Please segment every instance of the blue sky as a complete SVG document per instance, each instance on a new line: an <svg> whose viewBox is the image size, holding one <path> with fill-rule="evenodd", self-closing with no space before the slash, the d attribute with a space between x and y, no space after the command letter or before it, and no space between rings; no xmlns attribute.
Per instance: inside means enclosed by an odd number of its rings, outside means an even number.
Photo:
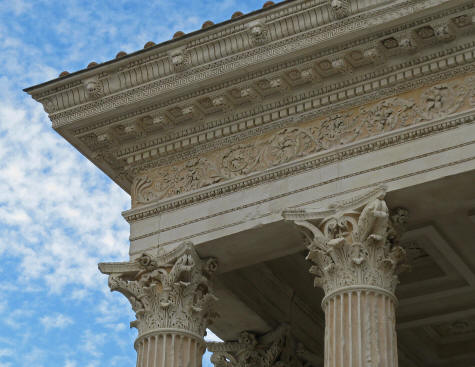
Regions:
<svg viewBox="0 0 475 367"><path fill-rule="evenodd" d="M102 62L113 58L119 50L131 52L142 48L147 41L159 42L169 39L177 29L188 33L199 28L207 19L217 22L228 19L234 11L247 12L261 8L264 1L246 0L163 1L123 0L0 0L0 367L96 367L100 366L121 367L135 366L135 352L132 345L137 331L129 329L128 324L134 317L125 297L108 291L107 279L98 272L97 263L101 261L120 261L128 258L128 226L121 216L121 212L129 207L129 197L50 128L50 123L42 107L22 92L23 88L55 78L63 69L72 72L83 68L91 61Z"/></svg>

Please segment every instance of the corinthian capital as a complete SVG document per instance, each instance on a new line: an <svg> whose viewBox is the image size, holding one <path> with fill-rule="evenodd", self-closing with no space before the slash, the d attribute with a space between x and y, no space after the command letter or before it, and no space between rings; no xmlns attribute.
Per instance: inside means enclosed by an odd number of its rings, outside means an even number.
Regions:
<svg viewBox="0 0 475 367"><path fill-rule="evenodd" d="M320 358L310 352L292 336L291 330L288 325L283 324L273 331L259 337L252 333L244 331L240 335L238 340L234 342L215 343L217 342L206 343L208 350L212 353L211 357L211 361L215 367L284 367L288 366L297 367L313 367L321 364Z"/></svg>
<svg viewBox="0 0 475 367"><path fill-rule="evenodd" d="M308 240L308 246L309 252L307 258L313 262L310 272L315 275L315 286L322 287L327 295L348 287L374 287L385 290L393 294L398 282L398 274L404 268L405 252L403 248L398 245L399 234L407 219L407 211L400 209L391 215L384 200L385 192L384 188L379 188L367 195L333 205L325 209L288 209L283 212L283 217L294 222L302 228Z"/></svg>
<svg viewBox="0 0 475 367"><path fill-rule="evenodd" d="M139 336L162 330L180 330L202 337L205 333L206 328L215 315L212 309L212 304L216 299L211 288L211 278L217 267L217 261L211 258L206 260L200 259L191 243L184 243L172 251L157 256L143 255L134 262L116 263L99 263L99 268L102 273L109 275L109 286L112 291L117 291L123 294L130 302L137 318L130 326L138 328Z"/></svg>

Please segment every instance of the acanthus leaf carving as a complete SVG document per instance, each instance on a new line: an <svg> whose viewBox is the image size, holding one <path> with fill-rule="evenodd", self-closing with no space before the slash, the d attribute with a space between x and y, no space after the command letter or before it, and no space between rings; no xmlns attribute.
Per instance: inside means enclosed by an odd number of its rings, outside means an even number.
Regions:
<svg viewBox="0 0 475 367"><path fill-rule="evenodd" d="M307 257L313 264L309 270L315 277L315 286L323 288L326 296L346 287L372 287L383 289L393 295L398 281L398 274L405 269L405 251L399 244L399 236L407 220L407 210L398 209L391 215L384 199L385 193L384 188L378 188L364 197L356 198L343 203L338 203L326 209L288 209L283 212L283 217L287 220L291 220L306 231L310 232L311 242L308 246L309 253Z"/></svg>
<svg viewBox="0 0 475 367"><path fill-rule="evenodd" d="M109 286L111 290L120 292L128 299L136 315L137 320L130 324L137 328L140 336L152 331L157 331L161 329L177 329L192 333L199 336L205 335L205 330L217 315L213 310L213 304L217 299L213 293L211 278L217 269L216 259L201 260L198 256L191 243L183 243L170 252L152 256L145 254L133 262L125 263L100 264L100 268L103 273L109 274Z"/></svg>

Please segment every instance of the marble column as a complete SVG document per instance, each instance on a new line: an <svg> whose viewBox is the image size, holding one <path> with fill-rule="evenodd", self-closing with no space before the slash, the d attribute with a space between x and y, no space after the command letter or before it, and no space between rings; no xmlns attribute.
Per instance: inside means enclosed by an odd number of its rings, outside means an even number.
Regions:
<svg viewBox="0 0 475 367"><path fill-rule="evenodd" d="M206 346L204 339L206 328L215 315L212 309L212 303L217 299L213 296L211 277L218 267L215 259L202 260L198 256L191 243L184 243L168 252L161 251L155 256L145 254L135 261L123 263L99 263L99 271L109 275L109 286L111 290L121 292L129 301L137 316L130 326L138 328L138 337L135 342L135 348L137 352L137 367L201 367Z"/></svg>
<svg viewBox="0 0 475 367"><path fill-rule="evenodd" d="M303 229L309 251L307 259L314 263L309 272L315 275L315 286L323 288L325 295L322 305L325 312L325 336L324 367L398 367L397 342L395 327L395 312L397 301L394 294L398 279L398 273L404 269L405 251L398 245L399 237L407 218L407 211L399 208L391 215L384 200L385 189L379 188L367 195L333 205L322 210L302 209L289 209L283 212L284 219L292 220Z"/></svg>

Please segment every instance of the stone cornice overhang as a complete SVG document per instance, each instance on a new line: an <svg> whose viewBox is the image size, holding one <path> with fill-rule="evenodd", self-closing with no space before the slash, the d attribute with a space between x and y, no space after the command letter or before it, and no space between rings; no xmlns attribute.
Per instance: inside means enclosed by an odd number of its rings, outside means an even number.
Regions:
<svg viewBox="0 0 475 367"><path fill-rule="evenodd" d="M105 66L121 64L140 63L145 54L149 54L157 49L161 49L171 44L174 45L182 46L183 42L198 35L211 32L215 29L244 20L248 20L257 15L275 8L284 6L289 3L300 1L298 0L286 0L271 6L253 11L236 18L227 20L202 29L197 30L179 37L164 41L153 46L145 48L123 56L119 59L113 59L93 66L88 68L79 70L75 72L69 73L65 76L54 79L29 87L23 89L23 91L33 95L33 91L39 91L39 93L46 91L51 86L60 82L65 82L69 83L78 76L84 77L84 75L88 76L95 75L97 70L99 69L103 72ZM323 2L326 0L317 0L317 2Z"/></svg>
<svg viewBox="0 0 475 367"><path fill-rule="evenodd" d="M303 1L285 2L279 7L268 9L237 21L213 27L196 35L144 51L128 60L121 60L91 69L65 80L61 80L26 90L36 99L43 103L56 129L79 150L103 170L125 190L129 192L132 176L129 170L143 168L177 159L183 159L204 149L210 149L210 140L219 140L219 136L228 135L228 140L243 135L243 131L257 127L259 119L267 119L260 113L271 104L260 102L261 107L238 104L232 107L238 112L232 115L220 111L204 121L186 121L172 129L171 135L167 130L155 131L148 135L138 134L136 139L121 141L105 133L108 126L120 123L134 124L134 120L159 111L167 106L189 106L189 101L206 96L217 96L221 90L237 85L241 88L255 79L275 75L279 68L307 62L304 58L329 57L336 55L341 58L341 52L356 47L366 47L382 36L404 31L408 27L434 20L449 8L456 9L451 13L473 7L473 2L458 0L440 0L402 1L380 1L381 8L358 9L348 18L337 21L326 1ZM187 52L236 36L247 38L246 47L231 55L227 55L213 62L195 63L193 54L183 55L191 60L184 70L173 70L171 59L175 50ZM305 21L293 26L294 34L285 34L280 30L281 38L274 38L280 31L270 32L273 22L300 16L310 9L317 9L326 15L315 26ZM143 73L146 68L158 59L168 64L167 75L149 80L131 79L130 75ZM320 93L329 95L321 97L322 104L341 102L338 90L345 88L354 76L349 74L344 77L333 75L327 79L338 80L331 95L321 89ZM269 37L265 42L252 43L248 24L258 20L263 24ZM88 96L84 84L89 80L100 83L99 99ZM92 130L98 140L102 139L98 149L93 149L82 141ZM403 67L403 66L381 69L386 75ZM224 133L228 128L228 133L219 135L215 130L218 125L223 126ZM283 103L272 95L269 99L277 106ZM370 82L377 74L369 78L364 74L361 79ZM348 91L344 91L345 99L353 99ZM253 117L254 122L246 127L248 117ZM296 98L303 98L290 95L286 103ZM325 89L333 89L327 80ZM371 25L371 33L364 29ZM355 85L355 99L359 87ZM294 112L307 112L305 108ZM60 99L64 106L59 109ZM295 61L297 53L300 60Z"/></svg>

